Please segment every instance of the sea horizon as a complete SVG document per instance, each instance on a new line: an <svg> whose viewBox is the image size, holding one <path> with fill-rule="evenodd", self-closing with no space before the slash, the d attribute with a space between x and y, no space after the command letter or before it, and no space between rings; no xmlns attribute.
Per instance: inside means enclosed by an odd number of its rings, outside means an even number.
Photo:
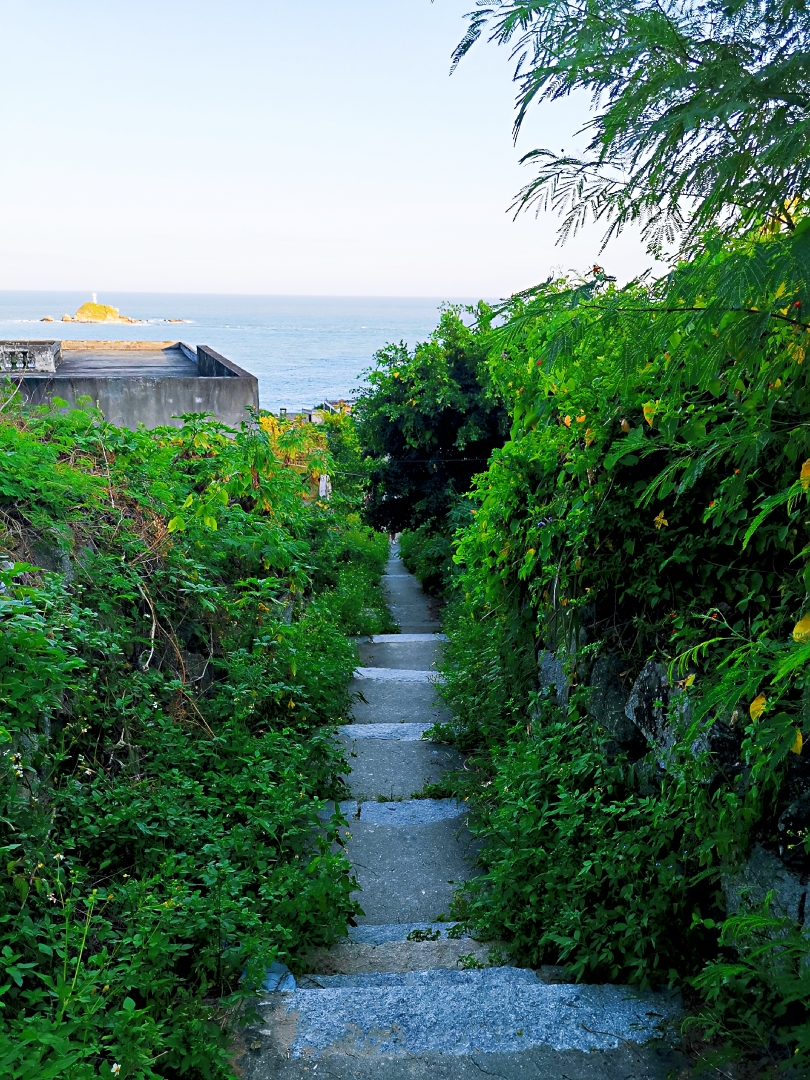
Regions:
<svg viewBox="0 0 810 1080"><path fill-rule="evenodd" d="M0 339L182 340L192 345L207 344L258 377L260 404L265 409L298 411L310 408L325 400L354 398L362 385L363 373L374 365L374 354L388 343L404 342L411 348L428 337L438 324L441 304L474 304L479 297L368 297L327 295L132 292L111 290L96 292L98 302L118 308L122 315L143 321L132 324L77 323L61 322L63 314L73 315L81 304L92 299L92 293L78 290L1 290L0 295ZM54 322L42 322L48 315Z"/></svg>

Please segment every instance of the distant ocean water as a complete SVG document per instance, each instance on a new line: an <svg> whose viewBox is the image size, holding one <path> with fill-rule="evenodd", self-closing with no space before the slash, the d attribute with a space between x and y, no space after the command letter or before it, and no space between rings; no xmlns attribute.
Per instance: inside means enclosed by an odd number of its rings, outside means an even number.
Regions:
<svg viewBox="0 0 810 1080"><path fill-rule="evenodd" d="M63 314L73 314L91 295L77 292L0 292L0 339L183 340L193 345L206 344L258 376L261 407L276 410L281 406L293 410L315 406L325 399L354 397L364 370L372 365L374 353L388 342L404 341L410 346L426 338L438 323L440 298L391 298L254 296L183 294L99 293L97 301L117 307L123 315L148 321L143 325L68 324L60 321ZM472 298L454 298L459 303L475 302ZM50 314L55 323L39 321ZM167 319L183 319L183 323L168 323Z"/></svg>

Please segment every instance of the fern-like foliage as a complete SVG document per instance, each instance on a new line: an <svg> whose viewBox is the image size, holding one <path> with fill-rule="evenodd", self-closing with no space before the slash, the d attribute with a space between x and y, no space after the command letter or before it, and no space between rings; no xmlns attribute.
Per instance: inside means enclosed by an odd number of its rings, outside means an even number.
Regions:
<svg viewBox="0 0 810 1080"><path fill-rule="evenodd" d="M735 236L765 219L777 230L793 231L810 187L810 11L802 0L515 0L480 2L453 57L454 67L482 36L512 48L519 91L514 129L517 135L533 101L555 100L581 89L591 94L595 115L585 128L592 138L582 159L538 148L522 157L537 173L515 198L515 211L551 208L561 213L560 237L564 240L591 216L606 223L605 242L631 222L639 223L654 253L680 237L687 248L710 227Z"/></svg>

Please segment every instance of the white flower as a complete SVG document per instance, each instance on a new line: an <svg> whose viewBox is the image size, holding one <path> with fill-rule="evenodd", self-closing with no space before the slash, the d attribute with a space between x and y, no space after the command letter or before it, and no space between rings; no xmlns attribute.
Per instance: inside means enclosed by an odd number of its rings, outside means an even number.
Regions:
<svg viewBox="0 0 810 1080"><path fill-rule="evenodd" d="M121 1065L117 1063L114 1063L111 1069L112 1073L117 1076L121 1070Z"/></svg>

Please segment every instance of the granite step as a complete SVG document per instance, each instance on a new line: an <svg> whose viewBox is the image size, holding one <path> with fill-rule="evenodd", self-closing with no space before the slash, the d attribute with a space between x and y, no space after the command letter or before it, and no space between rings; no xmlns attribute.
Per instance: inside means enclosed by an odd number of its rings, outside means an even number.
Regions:
<svg viewBox="0 0 810 1080"><path fill-rule="evenodd" d="M682 1008L676 993L642 991L611 985L546 984L531 971L509 967L456 971L440 969L405 973L381 973L352 976L323 976L325 987L273 993L258 1006L264 1022L258 1032L281 1057L314 1061L341 1056L356 1060L440 1053L458 1058L478 1054L514 1054L542 1046L556 1052L576 1050L587 1052L615 1050L625 1043L641 1044L671 1038Z"/></svg>

